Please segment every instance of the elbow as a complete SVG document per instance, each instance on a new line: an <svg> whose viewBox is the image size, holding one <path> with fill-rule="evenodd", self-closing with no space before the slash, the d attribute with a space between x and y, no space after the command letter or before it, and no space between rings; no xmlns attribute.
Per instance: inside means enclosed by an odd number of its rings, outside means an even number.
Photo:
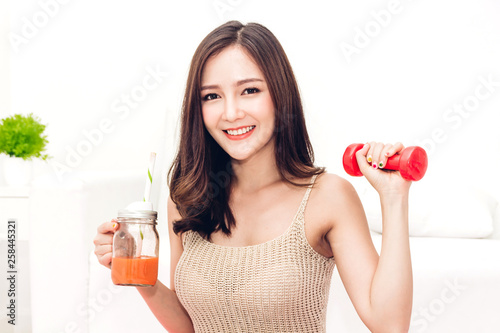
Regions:
<svg viewBox="0 0 500 333"><path fill-rule="evenodd" d="M407 325L401 325L395 326L390 329L384 332L397 333L408 333L409 331L409 324Z"/></svg>
<svg viewBox="0 0 500 333"><path fill-rule="evenodd" d="M410 328L412 313L412 298L404 302L400 302L388 305L386 301L383 307L379 301L379 306L371 308L362 318L365 318L364 323L371 332L376 333L408 333Z"/></svg>
<svg viewBox="0 0 500 333"><path fill-rule="evenodd" d="M371 332L376 333L408 333L410 328L412 313L412 304L411 302L407 304L401 304L397 307L386 307L375 312L372 312L371 317L370 324L373 324L369 328Z"/></svg>
<svg viewBox="0 0 500 333"><path fill-rule="evenodd" d="M378 325L374 328L369 330L372 332L375 333L407 333L409 332L410 322L408 321L409 322L403 321L405 322L389 323L378 323Z"/></svg>
<svg viewBox="0 0 500 333"><path fill-rule="evenodd" d="M411 315L394 315L386 316L381 315L372 317L371 321L365 323L372 333L408 333L409 331L411 319Z"/></svg>

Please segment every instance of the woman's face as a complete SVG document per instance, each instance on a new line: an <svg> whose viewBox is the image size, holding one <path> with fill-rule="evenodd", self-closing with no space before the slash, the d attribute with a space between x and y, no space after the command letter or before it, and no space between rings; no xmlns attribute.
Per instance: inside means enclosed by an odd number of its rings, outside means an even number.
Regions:
<svg viewBox="0 0 500 333"><path fill-rule="evenodd" d="M274 152L274 105L263 74L257 65L240 46L230 46L208 60L202 73L201 86L202 111L204 123L208 131L215 140L233 159L243 161L265 152Z"/></svg>

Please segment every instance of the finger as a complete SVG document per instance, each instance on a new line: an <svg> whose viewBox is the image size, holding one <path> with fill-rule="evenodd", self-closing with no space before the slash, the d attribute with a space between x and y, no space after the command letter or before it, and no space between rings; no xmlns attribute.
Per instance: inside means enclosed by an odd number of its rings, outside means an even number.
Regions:
<svg viewBox="0 0 500 333"><path fill-rule="evenodd" d="M373 147L375 143L376 142L370 142L372 143L368 143L369 147L369 149L367 153L366 160L370 165L372 164L373 160Z"/></svg>
<svg viewBox="0 0 500 333"><path fill-rule="evenodd" d="M113 243L113 234L108 233L106 234L97 234L93 242L96 247L98 246L105 245L112 245Z"/></svg>
<svg viewBox="0 0 500 333"><path fill-rule="evenodd" d="M370 148L371 150L371 145L367 143L363 147L363 148L356 152L356 156L357 162L361 172L364 174L370 169L371 164L367 162L367 156L369 153Z"/></svg>
<svg viewBox="0 0 500 333"><path fill-rule="evenodd" d="M109 222L105 222L100 225L99 226L97 229L98 233L103 234L110 233L114 233L119 227L119 225L115 219L113 219Z"/></svg>
<svg viewBox="0 0 500 333"><path fill-rule="evenodd" d="M98 258L99 263L106 267L111 268L112 257L112 253L108 253L104 255L99 257Z"/></svg>
<svg viewBox="0 0 500 333"><path fill-rule="evenodd" d="M372 158L373 156L372 167L375 169L379 168L378 167L378 165L381 159L381 153L384 146L380 143L375 143L373 146Z"/></svg>
<svg viewBox="0 0 500 333"><path fill-rule="evenodd" d="M387 162L387 160L389 156L388 152L390 151L393 146L392 144L385 144L381 152L379 164L378 162L378 168L382 169L383 168L386 166Z"/></svg>
<svg viewBox="0 0 500 333"><path fill-rule="evenodd" d="M397 142L390 148L385 151L385 155L387 158L392 156L396 154L397 153L401 152L404 148L404 146L401 142Z"/></svg>
<svg viewBox="0 0 500 333"><path fill-rule="evenodd" d="M96 247L94 252L97 257L102 256L112 252L113 248L111 244L104 244L106 245L101 245Z"/></svg>
<svg viewBox="0 0 500 333"><path fill-rule="evenodd" d="M359 163L359 159L365 159L366 162L366 158L369 151L370 146L367 142L360 150L356 151L355 156L356 154L356 159L358 159L358 163Z"/></svg>

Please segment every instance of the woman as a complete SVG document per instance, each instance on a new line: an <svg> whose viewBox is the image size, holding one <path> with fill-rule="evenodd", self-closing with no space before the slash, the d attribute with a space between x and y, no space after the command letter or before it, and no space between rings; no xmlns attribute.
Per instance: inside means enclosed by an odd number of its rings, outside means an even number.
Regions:
<svg viewBox="0 0 500 333"><path fill-rule="evenodd" d="M367 327L374 332L403 332L409 329L412 301L412 277L408 231L408 195L411 182L405 181L398 173L381 170L389 157L401 151L404 146L376 143L366 144L356 155L361 170L380 196L383 218L383 236L380 258L373 245L362 205L353 187L345 180L314 165L313 151L308 137L297 85L287 57L275 36L263 26L253 23L246 25L233 21L216 28L200 44L194 55L188 77L182 113L180 146L170 172L168 218L170 226L171 274L170 289L158 281L153 288L137 288L163 327L172 332L324 332L331 275L335 264L356 311ZM110 268L112 236L117 227L112 221L101 225L95 238L96 254L101 264Z"/></svg>

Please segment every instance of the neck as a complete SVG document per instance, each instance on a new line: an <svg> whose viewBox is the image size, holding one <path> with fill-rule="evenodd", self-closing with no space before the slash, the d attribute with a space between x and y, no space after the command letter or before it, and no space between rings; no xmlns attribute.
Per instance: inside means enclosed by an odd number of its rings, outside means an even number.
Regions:
<svg viewBox="0 0 500 333"><path fill-rule="evenodd" d="M232 166L235 177L234 182L234 186L238 191L247 192L254 192L273 184L281 180L281 176L277 167L275 159L274 149L267 149L260 154L257 154L246 160L232 160Z"/></svg>

